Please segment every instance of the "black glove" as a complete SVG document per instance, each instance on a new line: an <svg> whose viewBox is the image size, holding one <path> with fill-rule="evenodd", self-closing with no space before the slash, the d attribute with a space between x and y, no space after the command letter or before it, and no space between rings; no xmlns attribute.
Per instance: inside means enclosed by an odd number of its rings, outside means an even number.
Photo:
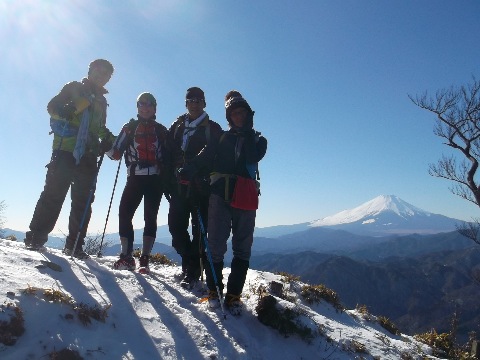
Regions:
<svg viewBox="0 0 480 360"><path fill-rule="evenodd" d="M190 164L186 164L183 168L179 168L177 171L180 183L188 183L192 181L198 171L196 166L192 163L188 163Z"/></svg>
<svg viewBox="0 0 480 360"><path fill-rule="evenodd" d="M111 140L108 138L106 138L102 140L100 144L100 149L102 153L108 152L112 148L113 144Z"/></svg>
<svg viewBox="0 0 480 360"><path fill-rule="evenodd" d="M245 131L243 132L245 133L243 133L246 138L253 137L251 138L255 137L255 133L256 133L254 129L249 129Z"/></svg>
<svg viewBox="0 0 480 360"><path fill-rule="evenodd" d="M66 104L58 110L58 115L62 118L68 120L72 120L72 119L74 116L77 109L76 108L72 100L71 102L70 102Z"/></svg>

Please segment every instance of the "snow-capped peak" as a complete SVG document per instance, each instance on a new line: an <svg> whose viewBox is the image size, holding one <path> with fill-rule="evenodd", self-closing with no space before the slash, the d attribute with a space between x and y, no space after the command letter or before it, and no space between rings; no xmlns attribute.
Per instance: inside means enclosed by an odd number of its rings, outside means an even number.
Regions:
<svg viewBox="0 0 480 360"><path fill-rule="evenodd" d="M401 217L405 218L420 214L424 216L429 216L429 213L406 202L394 195L381 195L353 209L345 210L331 216L325 217L325 218L313 221L310 224L311 227L328 226L351 223L372 218L383 212L392 212Z"/></svg>

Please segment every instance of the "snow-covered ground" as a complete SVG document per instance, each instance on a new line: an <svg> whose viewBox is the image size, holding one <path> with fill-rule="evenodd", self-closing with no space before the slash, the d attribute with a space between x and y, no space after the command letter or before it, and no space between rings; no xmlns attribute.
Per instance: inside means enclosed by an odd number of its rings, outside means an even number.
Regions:
<svg viewBox="0 0 480 360"><path fill-rule="evenodd" d="M205 302L198 302L202 297L202 284L191 292L181 288L173 275L181 271L177 266L153 265L149 276L134 272L112 270L114 257L93 258L83 261L70 259L58 250L49 248L47 252L41 253L26 250L22 243L0 239L0 276L2 280L0 295L0 327L13 318L15 306L20 308L25 322L25 331L12 346L0 344L0 359L48 359L51 354L66 348L77 351L84 359L334 359L432 359L430 348L405 335L393 335L381 327L372 315L369 320L354 310L339 311L325 301L309 306L297 292L302 285L296 282L285 284L293 303L277 298L278 304L300 311L299 324L307 327L317 334L309 344L297 335L285 337L276 330L263 324L258 320L256 310L260 285L269 290L271 281L281 281L280 275L250 270L244 290L243 299L246 308L240 317L234 317L227 312L225 320L221 310L209 311ZM44 297L45 292L70 296L73 303L106 312L105 322L94 320L84 325L70 304L49 301ZM59 265L62 271L57 271L45 265L47 260ZM224 272L225 279L231 269L226 268Z"/></svg>

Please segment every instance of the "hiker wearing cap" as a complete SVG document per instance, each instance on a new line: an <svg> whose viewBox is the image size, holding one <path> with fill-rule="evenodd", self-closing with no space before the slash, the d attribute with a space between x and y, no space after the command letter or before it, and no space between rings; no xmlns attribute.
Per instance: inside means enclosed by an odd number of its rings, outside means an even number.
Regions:
<svg viewBox="0 0 480 360"><path fill-rule="evenodd" d="M132 221L136 211L143 198L144 208L144 219L143 246L140 258L140 273L149 273L149 257L156 237L157 225L157 216L163 192L161 177L166 175L166 169L169 165L170 150L171 146L168 145L168 135L166 127L156 121L156 115L157 101L151 93L145 92L139 95L137 99L137 119L131 119L129 123L125 124L116 139L111 150L107 154L112 160L120 160L124 153L127 169L127 181L121 199L119 207L119 233L121 245L121 251L119 259L114 263L114 268L120 270L134 270L136 266L133 256L134 231Z"/></svg>
<svg viewBox="0 0 480 360"><path fill-rule="evenodd" d="M212 262L211 266L205 266L206 280L209 291L208 301L210 307L220 306L216 285L223 297L223 276L224 258L227 248L227 242L232 232L232 240L233 258L231 264L231 272L228 278L225 299L225 304L232 314L239 315L243 307L240 298L245 282L250 260L259 191L258 185L258 162L266 155L267 145L267 139L253 129L253 117L254 113L248 103L237 90L231 90L225 97L226 118L228 122L229 130L222 135L218 142L210 144L197 158L194 164L183 170L186 174L191 173L193 168L199 167L206 163L213 162L213 170L211 174L211 181L208 217L208 249L210 253Z"/></svg>
<svg viewBox="0 0 480 360"><path fill-rule="evenodd" d="M47 105L53 137L53 150L46 177L44 188L36 205L24 242L26 247L33 250L41 250L48 239L48 234L53 230L59 215L68 190L71 189L71 206L68 229L68 235L66 239L64 253L79 258L88 258L82 248L91 214L91 205L93 201L98 170L97 165L97 157L110 147L115 138L106 127L106 117L107 101L104 94L109 93L104 87L113 74L114 68L108 60L98 59L90 62L87 77L79 81L68 82L55 97Z"/></svg>
<svg viewBox="0 0 480 360"><path fill-rule="evenodd" d="M206 103L204 93L199 87L192 87L187 90L185 99L187 112L178 117L169 130L169 135L175 146L174 162L170 192L171 197L168 218L168 224L172 239L172 245L182 259L181 286L188 289L192 288L201 276L201 266L200 259L202 252L200 237L200 231L196 214L197 207L207 219L209 195L209 176L211 169L207 166L198 168L195 175L187 179L178 176L178 171L190 163L205 146L211 141L217 141L223 131L219 124L211 120L205 111ZM188 230L191 217L192 232L191 237Z"/></svg>

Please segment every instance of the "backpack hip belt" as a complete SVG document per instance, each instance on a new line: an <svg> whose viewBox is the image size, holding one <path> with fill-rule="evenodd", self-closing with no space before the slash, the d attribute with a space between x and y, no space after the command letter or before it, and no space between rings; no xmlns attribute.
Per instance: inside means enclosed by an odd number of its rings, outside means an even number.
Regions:
<svg viewBox="0 0 480 360"><path fill-rule="evenodd" d="M229 192L230 186L230 180L231 178L236 179L238 175L232 174L226 174L214 172L210 174L210 185L214 184L217 181L221 178L225 178L225 192L224 197L225 201L230 201L229 196L230 190Z"/></svg>

